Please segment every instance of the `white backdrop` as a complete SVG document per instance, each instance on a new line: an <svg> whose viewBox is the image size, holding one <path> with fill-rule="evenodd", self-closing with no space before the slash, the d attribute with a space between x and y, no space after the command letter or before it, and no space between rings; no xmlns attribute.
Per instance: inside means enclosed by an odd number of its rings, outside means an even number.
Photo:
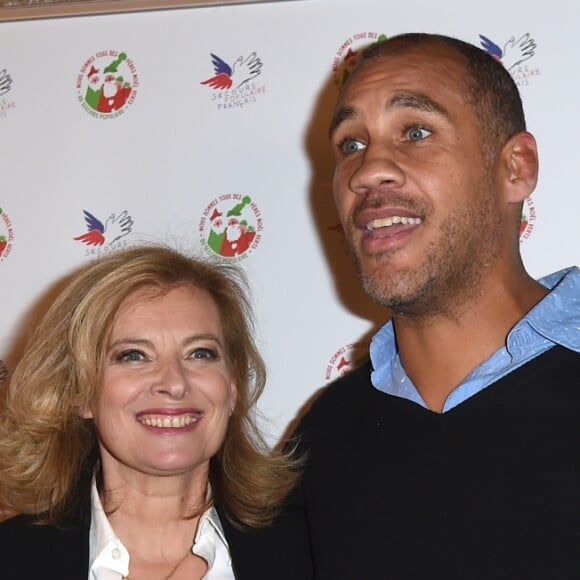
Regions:
<svg viewBox="0 0 580 580"><path fill-rule="evenodd" d="M94 257L117 247L158 240L217 259L239 260L252 283L261 347L271 374L261 406L271 438L275 441L314 392L349 368L386 316L360 292L332 202L326 127L344 70L343 59L351 63L360 47L382 36L417 30L450 34L480 46L482 35L501 49L501 57L520 86L529 127L540 143L541 171L539 186L525 207L521 241L526 266L535 277L580 261L580 201L574 172L580 167L580 149L576 144L580 129L576 98L579 91L577 33L580 9L575 1L557 0L547 5L520 0L467 3L462 0L389 2L385 0L301 0L286 2L0 23L0 319L0 377L15 364L25 334L65 275ZM219 221L241 225L243 234L236 244L223 243Z"/></svg>

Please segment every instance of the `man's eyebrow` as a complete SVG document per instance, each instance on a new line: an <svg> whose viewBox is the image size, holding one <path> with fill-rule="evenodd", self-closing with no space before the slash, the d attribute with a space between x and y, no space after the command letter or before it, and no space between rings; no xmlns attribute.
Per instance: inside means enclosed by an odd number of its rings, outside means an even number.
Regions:
<svg viewBox="0 0 580 580"><path fill-rule="evenodd" d="M393 96L387 104L387 108L411 108L416 109L430 113L434 113L444 116L448 116L448 112L442 105L425 95L417 93L398 93Z"/></svg>
<svg viewBox="0 0 580 580"><path fill-rule="evenodd" d="M347 106L345 107L340 107L334 114L330 124L329 131L329 135L331 138L334 132L340 124L346 120L353 118L357 116L357 111L352 107Z"/></svg>
<svg viewBox="0 0 580 580"><path fill-rule="evenodd" d="M416 93L399 93L394 95L387 103L386 109L395 108L407 108L414 109L447 117L449 112L440 104L425 95ZM331 121L329 131L331 137L340 124L347 120L354 118L358 115L358 111L354 107L348 106L338 108Z"/></svg>

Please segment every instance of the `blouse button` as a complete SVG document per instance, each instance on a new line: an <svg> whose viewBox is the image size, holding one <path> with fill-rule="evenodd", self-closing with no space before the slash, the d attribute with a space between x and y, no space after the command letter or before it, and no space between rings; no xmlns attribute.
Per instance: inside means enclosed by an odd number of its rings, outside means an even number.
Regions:
<svg viewBox="0 0 580 580"><path fill-rule="evenodd" d="M115 547L112 551L112 555L115 560L117 560L121 557L121 553L120 549L116 548Z"/></svg>

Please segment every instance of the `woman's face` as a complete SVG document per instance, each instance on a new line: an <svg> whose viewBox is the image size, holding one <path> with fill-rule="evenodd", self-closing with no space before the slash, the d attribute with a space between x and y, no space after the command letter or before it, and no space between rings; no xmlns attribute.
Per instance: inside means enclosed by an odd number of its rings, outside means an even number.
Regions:
<svg viewBox="0 0 580 580"><path fill-rule="evenodd" d="M147 288L136 291L123 302L116 316L106 348L102 387L95 402L86 413L87 418L93 418L99 438L103 470L106 481L127 480L134 474L161 476L184 474L202 478L206 477L210 459L219 449L224 439L229 417L235 405L236 389L227 363L220 314L214 300L206 291L193 287L180 287L161 295L151 294Z"/></svg>

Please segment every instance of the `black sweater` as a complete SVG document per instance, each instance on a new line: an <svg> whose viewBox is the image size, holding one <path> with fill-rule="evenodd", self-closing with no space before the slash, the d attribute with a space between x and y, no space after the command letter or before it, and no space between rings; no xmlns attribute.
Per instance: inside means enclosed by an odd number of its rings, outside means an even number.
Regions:
<svg viewBox="0 0 580 580"><path fill-rule="evenodd" d="M553 579L580 578L580 355L556 346L443 415L434 413L412 402L377 391L370 383L370 365L365 365L328 388L299 426L301 449L308 451L308 461L301 487L289 501L289 507L271 530L260 534L232 534L229 541L233 552L241 551L237 576L243 580L295 579L352 580L445 578L450 579ZM280 573L280 563L290 559L294 562ZM303 547L309 534L311 557Z"/></svg>

